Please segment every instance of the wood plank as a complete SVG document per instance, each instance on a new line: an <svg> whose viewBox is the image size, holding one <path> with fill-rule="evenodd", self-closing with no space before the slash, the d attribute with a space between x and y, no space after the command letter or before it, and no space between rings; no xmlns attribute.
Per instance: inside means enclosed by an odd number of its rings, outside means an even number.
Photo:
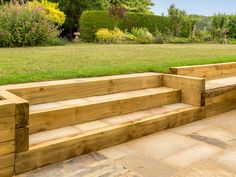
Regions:
<svg viewBox="0 0 236 177"><path fill-rule="evenodd" d="M0 176L3 177L12 177L14 174L14 166L10 166L10 167L1 168L0 171Z"/></svg>
<svg viewBox="0 0 236 177"><path fill-rule="evenodd" d="M0 130L0 143L2 142L11 141L9 140L14 140L15 138L15 129L7 129L5 130Z"/></svg>
<svg viewBox="0 0 236 177"><path fill-rule="evenodd" d="M42 145L35 146L28 151L22 153L16 154L16 173L19 174L25 172L47 165L52 164L56 162L62 161L76 156L105 148L114 145L128 141L132 139L147 135L165 129L174 127L195 121L203 118L201 108L188 108L181 111L176 111L163 115L155 116L134 122L129 123L117 126L113 126L85 134L73 137L58 140L48 143L48 142Z"/></svg>
<svg viewBox="0 0 236 177"><path fill-rule="evenodd" d="M206 105L210 105L219 103L223 103L231 100L235 100L236 98L236 85L233 86L228 86L220 88L207 91L206 92L205 96L206 102L205 100L206 104Z"/></svg>
<svg viewBox="0 0 236 177"><path fill-rule="evenodd" d="M193 66L175 67L170 69L171 73L174 74L188 76L204 78L208 80L220 78L224 77L235 76L236 74L236 62L232 62L230 63L221 63L217 64L199 65Z"/></svg>
<svg viewBox="0 0 236 177"><path fill-rule="evenodd" d="M42 131L49 130L66 126L73 125L90 121L98 120L104 118L138 111L174 103L180 102L180 91L178 90L167 89L167 91L164 90L150 93L145 91L140 95L133 95L122 98L116 98L112 100L101 101L97 101L85 104L78 105L72 106L64 107L60 109L54 109L50 111L41 111L30 113L30 134Z"/></svg>
<svg viewBox="0 0 236 177"><path fill-rule="evenodd" d="M4 118L0 118L0 143L13 140L14 138L15 140L15 117L6 117Z"/></svg>
<svg viewBox="0 0 236 177"><path fill-rule="evenodd" d="M0 156L10 154L14 152L15 152L15 141L7 141L9 142L0 143Z"/></svg>
<svg viewBox="0 0 236 177"><path fill-rule="evenodd" d="M16 127L19 128L28 126L29 118L29 102L11 93L7 91L1 91L1 95L2 95L9 101L10 101L15 104L15 111Z"/></svg>
<svg viewBox="0 0 236 177"><path fill-rule="evenodd" d="M27 127L23 128L20 128L16 129L16 145L15 149L16 153L27 151L29 148L29 128Z"/></svg>
<svg viewBox="0 0 236 177"><path fill-rule="evenodd" d="M210 117L223 113L228 112L232 110L236 109L236 99L231 99L233 100L228 100L221 102L208 105L205 108L206 114L206 118L209 117Z"/></svg>
<svg viewBox="0 0 236 177"><path fill-rule="evenodd" d="M15 128L15 117L6 117L4 118L0 118L0 131L3 130L11 129Z"/></svg>
<svg viewBox="0 0 236 177"><path fill-rule="evenodd" d="M200 78L196 78L183 76L170 75L166 74L164 75L163 76L163 85L166 87L174 88L176 89L180 89L181 91L181 102L188 104L190 104L196 106L204 106L205 104L204 94L205 90L205 80Z"/></svg>
<svg viewBox="0 0 236 177"><path fill-rule="evenodd" d="M11 154L0 156L0 169L3 168L7 167L14 166L15 156L15 154L11 153L13 154Z"/></svg>
<svg viewBox="0 0 236 177"><path fill-rule="evenodd" d="M0 99L0 118L14 116L15 114L15 106L12 102L5 100L1 101Z"/></svg>
<svg viewBox="0 0 236 177"><path fill-rule="evenodd" d="M162 74L152 73L144 73L140 74L135 74L120 76L101 77L97 78L85 79L79 79L63 81L56 81L36 83L16 85L6 86L2 88L8 90L11 92L26 100L30 101L30 104L37 104L57 101L85 97L99 95L115 93L125 91L136 90L140 89L157 87L161 85Z"/></svg>

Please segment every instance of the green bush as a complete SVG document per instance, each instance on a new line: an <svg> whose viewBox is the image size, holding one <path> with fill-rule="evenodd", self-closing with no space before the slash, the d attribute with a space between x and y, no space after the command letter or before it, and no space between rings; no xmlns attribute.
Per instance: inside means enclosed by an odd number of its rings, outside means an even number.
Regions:
<svg viewBox="0 0 236 177"><path fill-rule="evenodd" d="M158 30L153 34L155 35L154 40L155 43L160 44L165 44L165 40L166 40L164 35L159 31Z"/></svg>
<svg viewBox="0 0 236 177"><path fill-rule="evenodd" d="M197 34L197 35L202 41L203 42L209 42L213 40L213 38L210 32L205 30L200 30Z"/></svg>
<svg viewBox="0 0 236 177"><path fill-rule="evenodd" d="M139 28L144 27L148 29L151 33L153 33L157 30L158 30L163 33L168 33L169 31L169 17L151 15L147 14L133 13L129 12L127 13L126 13L125 17L118 25L119 28L124 31L126 30L130 32L132 28ZM111 18L108 14L108 12L102 11L84 11L80 19L80 27L81 37L85 40L89 42L90 42L94 41L96 37L95 34L100 28L104 28L111 29L113 28L113 23Z"/></svg>
<svg viewBox="0 0 236 177"><path fill-rule="evenodd" d="M176 37L169 37L166 39L166 43L175 44L185 44L190 43L189 39L188 38Z"/></svg>
<svg viewBox="0 0 236 177"><path fill-rule="evenodd" d="M126 36L124 32L117 28L113 29L115 30L110 30L106 28L103 28L99 29L96 33L96 37L99 43L121 43L124 39L125 41Z"/></svg>
<svg viewBox="0 0 236 177"><path fill-rule="evenodd" d="M153 35L149 32L147 28L133 28L131 29L131 33L134 37L135 35L135 38L133 40L138 43L145 44L149 44L154 42L154 40Z"/></svg>
<svg viewBox="0 0 236 177"><path fill-rule="evenodd" d="M236 44L236 39L234 38L230 38L229 40L228 38L229 44Z"/></svg>
<svg viewBox="0 0 236 177"><path fill-rule="evenodd" d="M37 6L32 7L31 5L27 4L21 5L17 4L15 5L9 4L1 7L0 10L0 47L12 47L29 46L50 45L51 42L55 43L55 42L58 37L59 32L58 31L51 20L47 18L47 16L43 13L41 13L41 8L35 7Z"/></svg>

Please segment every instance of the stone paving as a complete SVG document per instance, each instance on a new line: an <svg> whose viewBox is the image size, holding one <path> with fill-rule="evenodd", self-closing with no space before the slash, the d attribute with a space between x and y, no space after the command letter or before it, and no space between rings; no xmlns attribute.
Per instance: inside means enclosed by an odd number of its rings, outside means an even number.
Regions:
<svg viewBox="0 0 236 177"><path fill-rule="evenodd" d="M25 174L19 175L16 177L236 177L236 110L207 119L176 128L160 132L119 145L86 155L36 170Z"/></svg>

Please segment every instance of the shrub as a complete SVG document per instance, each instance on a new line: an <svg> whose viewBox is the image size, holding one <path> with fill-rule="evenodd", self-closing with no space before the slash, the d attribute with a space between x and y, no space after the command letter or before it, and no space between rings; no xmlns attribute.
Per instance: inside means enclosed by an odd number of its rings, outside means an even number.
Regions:
<svg viewBox="0 0 236 177"><path fill-rule="evenodd" d="M0 47L11 47L30 46L49 45L53 40L57 39L59 33L54 24L46 17L44 13L41 13L41 7L32 6L28 4L21 5L17 4L15 5L9 4L7 5L3 5L0 9Z"/></svg>
<svg viewBox="0 0 236 177"><path fill-rule="evenodd" d="M103 29L99 29L96 33L96 37L99 43L119 43L123 41L124 39L125 41L125 33L120 30L121 29L115 28L114 30L110 30L106 28L101 28Z"/></svg>
<svg viewBox="0 0 236 177"><path fill-rule="evenodd" d="M236 44L236 39L234 38L230 38L229 40L229 44Z"/></svg>
<svg viewBox="0 0 236 177"><path fill-rule="evenodd" d="M185 44L190 43L190 42L188 38L174 37L168 37L166 40L167 43L174 44Z"/></svg>
<svg viewBox="0 0 236 177"><path fill-rule="evenodd" d="M144 27L148 29L151 33L154 33L157 29L164 34L169 32L169 18L164 16L159 16L146 14L134 13L130 12L126 13L124 18L118 25L119 28L124 31L126 30L130 32L132 28L139 28ZM98 29L102 28L113 29L113 22L111 18L108 13L109 12L101 11L84 11L80 19L80 27L81 37L85 40L89 42L90 42L94 41L96 37L95 34L98 30Z"/></svg>
<svg viewBox="0 0 236 177"><path fill-rule="evenodd" d="M155 43L160 44L164 44L165 42L165 38L163 34L157 30L154 35L155 35Z"/></svg>
<svg viewBox="0 0 236 177"><path fill-rule="evenodd" d="M44 12L55 24L60 25L64 24L66 16L65 16L64 12L60 11L58 6L60 5L57 3L48 2L47 0L42 0L41 2L35 1L31 2L27 2L34 8L38 8L39 6L42 10L42 12Z"/></svg>
<svg viewBox="0 0 236 177"><path fill-rule="evenodd" d="M149 32L147 28L132 28L131 33L132 35L136 37L134 40L139 43L146 44L151 43L155 42L154 41L153 35Z"/></svg>
<svg viewBox="0 0 236 177"><path fill-rule="evenodd" d="M213 38L210 32L205 30L200 30L197 34L197 35L202 41L203 42L209 42L213 40Z"/></svg>

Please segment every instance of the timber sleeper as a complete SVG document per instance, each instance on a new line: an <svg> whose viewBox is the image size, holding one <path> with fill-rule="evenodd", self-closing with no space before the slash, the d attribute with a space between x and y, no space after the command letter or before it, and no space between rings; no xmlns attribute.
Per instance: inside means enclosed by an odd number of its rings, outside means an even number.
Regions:
<svg viewBox="0 0 236 177"><path fill-rule="evenodd" d="M42 132L30 135L30 146L29 151L17 154L16 159L16 173L22 173L47 165L61 161L94 151L124 142L143 136L168 128L174 127L195 121L203 117L198 114L201 113L200 108L185 104L179 103L150 109L143 111L102 119L98 121L94 121L66 127L59 129Z"/></svg>
<svg viewBox="0 0 236 177"><path fill-rule="evenodd" d="M66 126L97 120L108 117L124 114L130 113L155 107L162 106L169 104L180 102L180 90L170 88L162 87L146 89L111 94L77 99L56 102L43 104L34 105L30 106L30 114L29 118L30 126L30 134L38 132L43 131L59 128Z"/></svg>

